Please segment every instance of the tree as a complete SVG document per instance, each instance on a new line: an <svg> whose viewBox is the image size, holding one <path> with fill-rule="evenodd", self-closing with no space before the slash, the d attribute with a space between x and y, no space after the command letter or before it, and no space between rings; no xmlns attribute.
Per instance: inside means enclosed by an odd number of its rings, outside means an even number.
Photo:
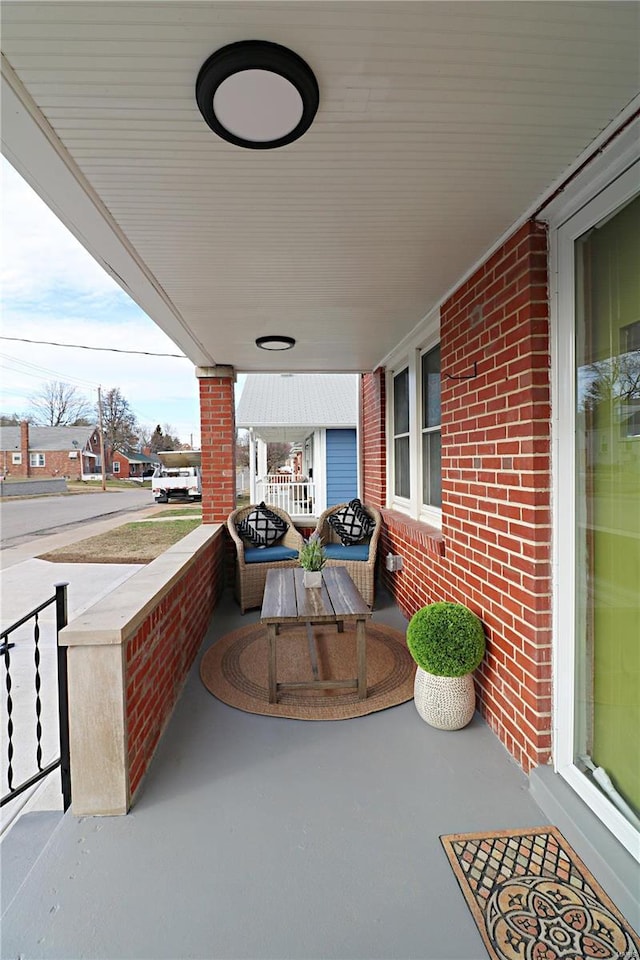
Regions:
<svg viewBox="0 0 640 960"><path fill-rule="evenodd" d="M33 422L33 417L30 415L15 412L11 414L0 414L0 426L19 426L22 422L26 421L30 423Z"/></svg>
<svg viewBox="0 0 640 960"><path fill-rule="evenodd" d="M136 418L128 402L117 387L107 390L102 397L102 419L105 447L112 452L117 451L126 453L136 449L138 444L138 436Z"/></svg>
<svg viewBox="0 0 640 960"><path fill-rule="evenodd" d="M606 358L592 363L586 368L585 375L586 382L583 389L582 398L584 409L593 410L600 404L609 401L619 401L630 403L640 401L640 351L630 351L618 356Z"/></svg>
<svg viewBox="0 0 640 960"><path fill-rule="evenodd" d="M38 391L30 397L30 404L33 415L33 422L38 425L59 426L91 425L95 422L92 417L92 411L91 402L74 386L60 381L51 381L42 385Z"/></svg>
<svg viewBox="0 0 640 960"><path fill-rule="evenodd" d="M138 422L136 427L137 431L140 450L145 451L150 450L153 433L148 426Z"/></svg>
<svg viewBox="0 0 640 960"><path fill-rule="evenodd" d="M150 439L149 445L152 453L156 453L159 451L166 451L184 449L178 435L173 433L174 428L170 425L165 423L163 429L160 424L157 425Z"/></svg>
<svg viewBox="0 0 640 960"><path fill-rule="evenodd" d="M241 433L238 430L236 438L236 465L238 469L245 469L249 467L250 459L249 435L245 432Z"/></svg>
<svg viewBox="0 0 640 960"><path fill-rule="evenodd" d="M289 456L291 448L291 443L267 443L267 473L275 473L279 467L283 465Z"/></svg>

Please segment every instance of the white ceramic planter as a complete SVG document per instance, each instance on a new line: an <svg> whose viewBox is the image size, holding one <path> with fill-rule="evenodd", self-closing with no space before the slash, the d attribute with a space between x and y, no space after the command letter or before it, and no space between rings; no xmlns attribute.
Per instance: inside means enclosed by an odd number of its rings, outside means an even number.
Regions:
<svg viewBox="0 0 640 960"><path fill-rule="evenodd" d="M322 571L312 571L304 570L303 575L303 583L305 587L312 588L318 588L322 586Z"/></svg>
<svg viewBox="0 0 640 960"><path fill-rule="evenodd" d="M417 667L414 688L414 701L419 715L429 724L439 729L448 730L461 729L471 721L475 710L475 692L472 674L454 678L435 676Z"/></svg>

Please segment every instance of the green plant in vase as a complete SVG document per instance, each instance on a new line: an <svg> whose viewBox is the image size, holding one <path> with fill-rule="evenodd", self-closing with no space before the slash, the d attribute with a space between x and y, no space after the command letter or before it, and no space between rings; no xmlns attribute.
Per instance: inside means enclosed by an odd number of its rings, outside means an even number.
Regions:
<svg viewBox="0 0 640 960"><path fill-rule="evenodd" d="M485 652L485 637L483 625L477 615L463 604L450 602L438 602L423 607L414 614L407 628L407 646L418 667L414 690L414 699L419 715L434 727L450 730L459 729L469 723L475 710L475 693L472 673L482 660Z"/></svg>
<svg viewBox="0 0 640 960"><path fill-rule="evenodd" d="M304 543L299 552L299 561L301 566L304 570L304 586L317 587L321 586L322 580L322 576L321 572L326 562L326 554L320 536L314 533Z"/></svg>

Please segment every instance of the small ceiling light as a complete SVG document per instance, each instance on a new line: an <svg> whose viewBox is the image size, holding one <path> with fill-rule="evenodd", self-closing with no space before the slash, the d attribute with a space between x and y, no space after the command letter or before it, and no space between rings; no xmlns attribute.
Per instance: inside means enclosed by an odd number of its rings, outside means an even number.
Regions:
<svg viewBox="0 0 640 960"><path fill-rule="evenodd" d="M257 338L255 342L257 347L266 350L278 351L291 349L295 344L295 339L291 337L285 336L271 335L273 336L265 336Z"/></svg>
<svg viewBox="0 0 640 960"><path fill-rule="evenodd" d="M266 41L251 40L234 43L223 47L210 56L201 67L196 83L196 98L199 109L208 125L222 138L231 143L251 149L272 149L293 142L304 134L314 119L319 103L319 91L315 76L305 61L288 48Z"/></svg>

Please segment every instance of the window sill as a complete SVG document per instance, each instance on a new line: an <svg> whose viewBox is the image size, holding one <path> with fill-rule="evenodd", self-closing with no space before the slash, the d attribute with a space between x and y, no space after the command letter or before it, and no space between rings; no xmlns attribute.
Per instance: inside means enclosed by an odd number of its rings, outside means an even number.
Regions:
<svg viewBox="0 0 640 960"><path fill-rule="evenodd" d="M431 555L440 558L445 556L445 544L441 530L424 522L409 517L398 511L389 509L383 509L382 514L386 525L392 530L394 535L402 539L410 540Z"/></svg>

